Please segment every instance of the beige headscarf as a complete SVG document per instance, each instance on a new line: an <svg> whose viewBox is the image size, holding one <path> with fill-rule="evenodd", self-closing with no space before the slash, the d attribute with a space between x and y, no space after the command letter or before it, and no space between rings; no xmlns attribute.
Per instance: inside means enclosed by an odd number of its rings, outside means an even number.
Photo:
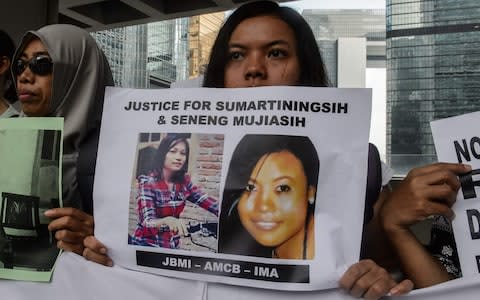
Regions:
<svg viewBox="0 0 480 300"><path fill-rule="evenodd" d="M16 61L30 41L37 38L44 44L53 62L53 72L52 95L47 116L64 117L63 168L62 172L63 194L63 202L65 206L72 206L81 207L82 203L78 190L77 179L77 161L80 148L90 134L99 129L103 107L105 86L114 85L111 71L105 56L89 33L82 29L72 25L60 24L44 26L37 31L30 31L25 34L14 56L14 61Z"/></svg>

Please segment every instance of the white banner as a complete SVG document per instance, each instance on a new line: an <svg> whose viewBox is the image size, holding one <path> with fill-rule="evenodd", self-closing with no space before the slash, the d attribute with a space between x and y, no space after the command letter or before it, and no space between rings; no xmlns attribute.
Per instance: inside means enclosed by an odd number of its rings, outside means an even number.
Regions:
<svg viewBox="0 0 480 300"><path fill-rule="evenodd" d="M260 300L287 300L291 299L302 300L345 300L358 299L347 294L347 292L339 289L333 289L318 291L310 291L301 293L288 291L276 291L260 289L241 287L209 283L206 294L203 300L220 300L224 299L241 300L259 299ZM413 290L409 294L395 297L384 297L381 299L400 299L431 300L448 300L452 299L471 300L477 300L480 292L480 286L479 282L480 276L463 278L454 280L428 288Z"/></svg>
<svg viewBox="0 0 480 300"><path fill-rule="evenodd" d="M240 300L288 300L293 298L300 300L345 300L358 299L350 296L344 291L337 289L318 291L301 292L279 291L200 282L161 276L124 269L118 266L111 268L87 261L82 257L65 251L58 259L51 283L24 282L20 281L0 280L0 293L3 299L28 300L35 299L63 300L67 298L71 300L100 299L131 299L154 300L158 299L221 300L225 299ZM415 290L404 296L394 297L385 297L385 299L445 300L455 299L468 300L477 300L480 293L479 275L474 277L457 279L425 289Z"/></svg>
<svg viewBox="0 0 480 300"><path fill-rule="evenodd" d="M480 124L480 112L476 112L459 116L431 122L432 134L434 139L437 156L439 161L464 163L472 166L472 172L466 175L460 176L461 186L459 193L457 195L457 200L453 207L455 214L455 218L452 222L453 229L458 251L462 273L464 277L480 274L480 178L480 135L478 131Z"/></svg>
<svg viewBox="0 0 480 300"><path fill-rule="evenodd" d="M183 278L275 289L306 290L334 288L347 266L358 260L362 228L366 175L371 91L366 89L347 89L292 87L265 87L252 89L189 89L143 90L107 88L101 131L94 188L96 235L107 246L114 261L127 268Z"/></svg>

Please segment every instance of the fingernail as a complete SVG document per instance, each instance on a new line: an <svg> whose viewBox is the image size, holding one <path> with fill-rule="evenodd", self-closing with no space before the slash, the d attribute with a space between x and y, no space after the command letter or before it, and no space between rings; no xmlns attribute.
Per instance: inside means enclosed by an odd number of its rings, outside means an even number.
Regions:
<svg viewBox="0 0 480 300"><path fill-rule="evenodd" d="M107 253L107 249L103 247L101 249L100 247L100 251L102 254L106 254Z"/></svg>
<svg viewBox="0 0 480 300"><path fill-rule="evenodd" d="M399 289L395 287L391 289L388 295L391 296L397 295L399 293Z"/></svg>
<svg viewBox="0 0 480 300"><path fill-rule="evenodd" d="M471 171L472 169L471 165L465 164L463 164L463 166L467 171Z"/></svg>
<svg viewBox="0 0 480 300"><path fill-rule="evenodd" d="M54 210L50 209L48 211L47 209L44 213L44 215L48 217L49 216L53 214Z"/></svg>
<svg viewBox="0 0 480 300"><path fill-rule="evenodd" d="M114 261L110 260L107 262L107 266L112 267L113 267L113 262Z"/></svg>

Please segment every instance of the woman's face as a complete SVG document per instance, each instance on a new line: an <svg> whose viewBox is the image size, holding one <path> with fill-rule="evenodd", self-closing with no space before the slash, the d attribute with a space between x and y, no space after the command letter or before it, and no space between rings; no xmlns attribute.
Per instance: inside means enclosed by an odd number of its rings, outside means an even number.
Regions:
<svg viewBox="0 0 480 300"><path fill-rule="evenodd" d="M277 17L271 16L260 16L246 19L240 23L232 33L228 46L229 59L225 68L224 81L224 87L229 88L282 85L294 85L298 83L300 78L300 68L296 48L296 40L293 30L283 21Z"/></svg>
<svg viewBox="0 0 480 300"><path fill-rule="evenodd" d="M307 179L302 165L299 159L289 151L282 151L264 155L257 163L252 172L246 188L241 197L238 206L239 215L243 225L256 241L265 246L274 247L281 245L290 240L295 240L295 236L303 238L303 231L305 224L309 197L314 197L315 189L307 186Z"/></svg>
<svg viewBox="0 0 480 300"><path fill-rule="evenodd" d="M48 115L52 92L52 73L41 75L34 73L28 66L19 74L17 74L17 94L22 106L22 110L26 115L31 116L39 117ZM34 39L28 43L19 57L19 60L26 62L33 58L46 57L50 57L43 43L38 39Z"/></svg>
<svg viewBox="0 0 480 300"><path fill-rule="evenodd" d="M181 170L184 165L186 161L187 155L187 147L184 141L176 143L173 147L170 148L165 157L164 166L165 169L172 171L177 171Z"/></svg>

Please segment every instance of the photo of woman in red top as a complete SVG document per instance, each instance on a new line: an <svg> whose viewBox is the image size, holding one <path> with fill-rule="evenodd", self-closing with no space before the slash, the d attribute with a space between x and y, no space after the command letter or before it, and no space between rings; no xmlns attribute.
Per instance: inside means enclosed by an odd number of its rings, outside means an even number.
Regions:
<svg viewBox="0 0 480 300"><path fill-rule="evenodd" d="M161 140L153 160L153 167L150 174L138 176L137 208L138 220L134 234L129 237L129 244L136 245L169 248L179 248L180 237L188 235L187 224L179 218L188 201L218 216L218 201L202 191L194 184L187 173L189 160L190 147L186 134L168 134Z"/></svg>

